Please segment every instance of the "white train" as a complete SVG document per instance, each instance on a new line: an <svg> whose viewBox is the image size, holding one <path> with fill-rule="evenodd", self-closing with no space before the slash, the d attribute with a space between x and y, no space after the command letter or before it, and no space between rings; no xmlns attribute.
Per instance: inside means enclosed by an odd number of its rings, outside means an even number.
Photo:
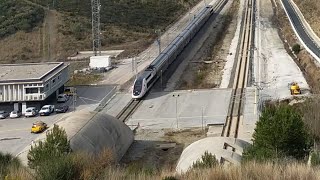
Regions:
<svg viewBox="0 0 320 180"><path fill-rule="evenodd" d="M163 73L168 67L176 58L182 51L190 41L210 17L213 11L213 5L209 5L202 9L198 14L176 38L168 45L150 65L145 69L143 73L138 76L134 83L132 94L132 98L137 99L142 98L145 94L152 86L160 76L162 71Z"/></svg>

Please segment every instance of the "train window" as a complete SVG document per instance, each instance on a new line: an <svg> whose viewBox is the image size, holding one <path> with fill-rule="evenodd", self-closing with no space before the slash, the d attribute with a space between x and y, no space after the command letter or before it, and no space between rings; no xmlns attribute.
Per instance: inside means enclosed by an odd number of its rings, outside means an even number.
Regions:
<svg viewBox="0 0 320 180"><path fill-rule="evenodd" d="M141 92L142 88L142 83L143 79L139 79L135 82L133 91L136 92L136 91Z"/></svg>
<svg viewBox="0 0 320 180"><path fill-rule="evenodd" d="M151 76L151 75L150 73L146 79L148 80Z"/></svg>

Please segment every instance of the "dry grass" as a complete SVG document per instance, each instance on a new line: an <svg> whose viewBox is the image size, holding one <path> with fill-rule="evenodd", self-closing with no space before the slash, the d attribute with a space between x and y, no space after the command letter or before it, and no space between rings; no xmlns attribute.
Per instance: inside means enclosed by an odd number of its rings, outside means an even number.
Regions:
<svg viewBox="0 0 320 180"><path fill-rule="evenodd" d="M114 165L113 156L111 151L105 150L98 156L94 156L84 153L73 154L72 161L75 163L76 179L80 179L87 180L91 179L122 180L159 180L170 176L180 180L207 180L211 179L226 180L248 180L255 179L278 180L299 180L303 179L308 180L315 180L320 179L320 171L319 167L313 168L301 163L282 164L270 163L262 163L249 162L240 166L219 166L209 169L195 169L183 174L178 174L173 170L169 170L165 168L159 170L149 169L131 169L120 167ZM9 169L8 179L17 179L30 180L35 178L33 177L39 177L33 172L22 167L18 169L13 167Z"/></svg>
<svg viewBox="0 0 320 180"><path fill-rule="evenodd" d="M193 179L202 180L216 179L219 180L246 180L255 179L278 180L299 180L303 179L308 180L313 180L320 179L320 172L318 168L313 169L302 164L298 164L294 163L289 165L285 165L271 164L272 163L264 164L250 163L240 166L221 167L211 168L213 169L194 170L182 175L178 175L173 172L167 171L163 171L155 175L151 175L145 172L134 174L129 175L124 172L123 169L110 169L105 172L103 179L115 179L120 180L124 179L137 180L143 180L152 179L159 180L165 177L169 176L173 176L180 180L195 180Z"/></svg>
<svg viewBox="0 0 320 180"><path fill-rule="evenodd" d="M39 29L35 29L34 31L29 33L21 32L21 31L2 40L1 39L0 54L0 64L7 63L16 63L29 62L40 61L42 55L40 50L41 46L41 33Z"/></svg>
<svg viewBox="0 0 320 180"><path fill-rule="evenodd" d="M294 0L294 1L297 5L307 21L318 36L320 37L320 19L317 17L320 17L320 4L319 0Z"/></svg>
<svg viewBox="0 0 320 180"><path fill-rule="evenodd" d="M102 75L100 74L91 74L79 73L77 74L73 74L70 79L67 83L66 85L69 86L86 85L96 84L98 82L102 79Z"/></svg>

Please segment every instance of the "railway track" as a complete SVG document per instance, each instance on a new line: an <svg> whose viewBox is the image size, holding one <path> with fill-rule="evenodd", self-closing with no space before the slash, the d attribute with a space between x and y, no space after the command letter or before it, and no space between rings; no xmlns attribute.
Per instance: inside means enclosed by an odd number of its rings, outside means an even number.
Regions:
<svg viewBox="0 0 320 180"><path fill-rule="evenodd" d="M142 102L142 100L137 100L131 99L129 103L124 107L116 117L120 120L124 122L128 119L139 106Z"/></svg>
<svg viewBox="0 0 320 180"><path fill-rule="evenodd" d="M249 64L253 45L252 41L253 37L253 32L254 24L253 26L255 0L247 0L246 3L245 11L243 19L240 41L240 46L238 51L237 61L236 71L233 83L232 95L229 107L228 115L221 135L225 137L231 137L236 138L238 137L239 127L240 121L242 121L243 115L242 116L243 104L243 99L246 98L244 94L248 79Z"/></svg>
<svg viewBox="0 0 320 180"><path fill-rule="evenodd" d="M130 118L130 117L139 106L142 102L144 100L137 100L131 99L129 103L122 109L116 117L120 120L124 122L128 119ZM220 12L222 8L223 8L228 1L229 0L221 0L216 3L215 3L213 8L213 12L216 13Z"/></svg>

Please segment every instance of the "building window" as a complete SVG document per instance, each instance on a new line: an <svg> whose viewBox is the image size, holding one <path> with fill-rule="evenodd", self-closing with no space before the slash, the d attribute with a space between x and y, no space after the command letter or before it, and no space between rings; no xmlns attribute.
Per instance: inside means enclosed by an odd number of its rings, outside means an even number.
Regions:
<svg viewBox="0 0 320 180"><path fill-rule="evenodd" d="M44 92L44 88L42 86L40 89L40 93L43 93Z"/></svg>
<svg viewBox="0 0 320 180"><path fill-rule="evenodd" d="M60 75L58 75L58 81L60 79Z"/></svg>
<svg viewBox="0 0 320 180"><path fill-rule="evenodd" d="M52 83L55 83L55 79L54 80L53 78Z"/></svg>
<svg viewBox="0 0 320 180"><path fill-rule="evenodd" d="M26 88L25 91L26 89L26 94L34 94L38 93L38 88Z"/></svg>

